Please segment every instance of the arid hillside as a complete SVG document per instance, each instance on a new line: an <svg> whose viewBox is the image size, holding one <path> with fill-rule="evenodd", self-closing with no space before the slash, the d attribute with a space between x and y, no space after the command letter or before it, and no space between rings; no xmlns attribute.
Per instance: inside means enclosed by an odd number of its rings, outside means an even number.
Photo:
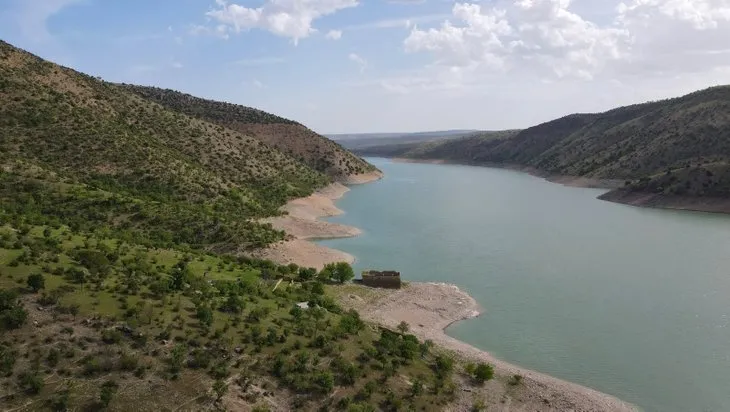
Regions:
<svg viewBox="0 0 730 412"><path fill-rule="evenodd" d="M375 170L373 166L348 151L333 141L312 131L299 123L250 107L198 98L190 95L167 89L129 85L121 85L126 89L144 98L157 103L171 110L237 131L245 135L254 137L306 164L312 168L337 180L346 180L347 176L366 173Z"/></svg>

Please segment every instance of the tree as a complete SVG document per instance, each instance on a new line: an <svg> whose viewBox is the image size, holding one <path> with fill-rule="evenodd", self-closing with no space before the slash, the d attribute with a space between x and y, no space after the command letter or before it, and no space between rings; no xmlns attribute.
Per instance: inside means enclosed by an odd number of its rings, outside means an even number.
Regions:
<svg viewBox="0 0 730 412"><path fill-rule="evenodd" d="M19 376L19 380L21 385L26 392L30 394L39 394L44 385L44 380L36 373L25 372Z"/></svg>
<svg viewBox="0 0 730 412"><path fill-rule="evenodd" d="M111 380L107 380L101 387L100 396L100 400L102 405L106 408L110 403L117 391L119 385L115 381Z"/></svg>
<svg viewBox="0 0 730 412"><path fill-rule="evenodd" d="M211 326L213 322L213 312L209 307L204 305L200 305L197 309L196 316L204 326Z"/></svg>
<svg viewBox="0 0 730 412"><path fill-rule="evenodd" d="M351 265L346 262L340 262L335 264L334 278L341 283L348 282L354 278L354 272Z"/></svg>
<svg viewBox="0 0 730 412"><path fill-rule="evenodd" d="M298 321L302 318L303 312L302 307L301 309L298 305L294 305L290 311L290 315L297 321Z"/></svg>
<svg viewBox="0 0 730 412"><path fill-rule="evenodd" d="M318 388L320 392L325 393L329 393L333 390L334 386L334 379L333 375L329 372L324 371L319 373L315 376L314 381Z"/></svg>
<svg viewBox="0 0 730 412"><path fill-rule="evenodd" d="M476 381L482 384L488 380L492 379L494 375L494 371L492 366L484 363L479 363L476 367L474 371L474 377Z"/></svg>
<svg viewBox="0 0 730 412"><path fill-rule="evenodd" d="M227 393L228 389L228 384L222 379L217 379L213 384L212 388L216 396L216 402L220 402L223 396Z"/></svg>
<svg viewBox="0 0 730 412"><path fill-rule="evenodd" d="M0 310L0 326L7 330L20 328L25 322L27 318L28 314L26 310L22 307L20 303L16 303L16 305L4 310Z"/></svg>
<svg viewBox="0 0 730 412"><path fill-rule="evenodd" d="M298 277L300 281L307 281L313 279L317 273L316 269L312 268L299 268L298 273Z"/></svg>
<svg viewBox="0 0 730 412"><path fill-rule="evenodd" d="M407 333L409 330L409 325L407 322L403 321L398 324L397 329L403 334Z"/></svg>
<svg viewBox="0 0 730 412"><path fill-rule="evenodd" d="M420 378L416 378L413 382L411 388L411 396L415 397L420 396L423 392L423 383L421 379Z"/></svg>
<svg viewBox="0 0 730 412"><path fill-rule="evenodd" d="M39 273L35 273L37 274L32 274L28 276L27 281L27 285L34 293L40 290L45 288L45 279L43 275Z"/></svg>
<svg viewBox="0 0 730 412"><path fill-rule="evenodd" d="M225 302L220 308L221 311L236 314L240 314L243 310L245 306L243 299L237 295L233 294L230 294Z"/></svg>
<svg viewBox="0 0 730 412"><path fill-rule="evenodd" d="M438 377L443 379L449 376L453 370L454 362L452 358L445 355L438 355L435 360L435 366L436 372Z"/></svg>
<svg viewBox="0 0 730 412"><path fill-rule="evenodd" d="M170 370L175 376L181 371L187 352L186 347L181 344L177 344L172 350L169 358Z"/></svg>

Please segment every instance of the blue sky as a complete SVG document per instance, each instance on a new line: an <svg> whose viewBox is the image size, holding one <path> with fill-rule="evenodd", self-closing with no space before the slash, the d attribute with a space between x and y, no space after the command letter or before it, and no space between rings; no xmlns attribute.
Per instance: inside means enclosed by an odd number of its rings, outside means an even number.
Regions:
<svg viewBox="0 0 730 412"><path fill-rule="evenodd" d="M618 105L677 95L708 86L730 82L730 0L503 0L460 2L433 0L0 0L0 38L35 54L107 80L172 88L205 97L253 106L300 121L321 133L412 131L460 128L500 129L527 126L569 113L602 110Z"/></svg>

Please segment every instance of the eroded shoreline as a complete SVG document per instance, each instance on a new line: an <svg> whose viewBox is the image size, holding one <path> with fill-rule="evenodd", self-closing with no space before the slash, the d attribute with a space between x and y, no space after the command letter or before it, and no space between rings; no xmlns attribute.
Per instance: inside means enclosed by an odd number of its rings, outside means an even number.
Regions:
<svg viewBox="0 0 730 412"><path fill-rule="evenodd" d="M356 259L350 254L315 243L311 240L320 239L355 237L362 232L357 228L350 226L319 220L320 218L339 215L344 212L335 206L335 201L339 199L350 189L342 183L335 182L307 197L292 200L282 207L285 215L264 219L263 222L271 223L274 228L285 231L291 238L253 252L252 255L258 258L268 259L280 264L296 263L301 266L322 269L327 263L344 262L353 263ZM350 176L344 182L350 185L370 183L383 177L381 172L372 172L365 174Z"/></svg>
<svg viewBox="0 0 730 412"><path fill-rule="evenodd" d="M636 407L612 396L587 387L514 365L496 358L487 352L447 335L444 330L453 323L478 316L483 312L474 299L454 284L432 283L411 283L399 290L374 289L356 285L348 286L338 293L339 300L345 306L357 309L366 320L394 329L403 321L410 325L410 332L422 340L430 340L440 347L450 351L463 360L475 362L484 362L494 365L497 376L496 382L484 389L483 396L493 404L505 406L504 410L510 410L509 404L517 410L557 411L635 411ZM512 387L506 383L515 374L523 377L519 387ZM457 402L457 410L467 409L470 397L461 397ZM480 390L469 387L469 391Z"/></svg>

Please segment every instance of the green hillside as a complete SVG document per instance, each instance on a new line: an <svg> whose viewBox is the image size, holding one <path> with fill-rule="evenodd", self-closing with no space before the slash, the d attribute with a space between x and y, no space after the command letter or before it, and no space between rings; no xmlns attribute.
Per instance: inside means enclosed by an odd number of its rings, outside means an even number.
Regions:
<svg viewBox="0 0 730 412"><path fill-rule="evenodd" d="M313 168L335 179L345 180L349 175L365 173L374 170L374 167L327 138L316 133L296 122L249 107L199 98L168 89L130 85L121 85L126 89L148 100L153 101L171 110L231 129L260 140Z"/></svg>
<svg viewBox="0 0 730 412"><path fill-rule="evenodd" d="M256 139L235 131L174 112L132 94L117 86L42 60L5 43L0 43L0 148L2 213L10 219L31 219L33 224L68 223L79 229L110 230L123 237L154 245L184 243L194 247L220 247L229 248L262 246L281 238L282 234L255 223L250 219L271 215L290 198L306 195L329 182L329 178Z"/></svg>
<svg viewBox="0 0 730 412"><path fill-rule="evenodd" d="M168 109L120 87L51 63L0 42L0 404L3 410L21 411L110 410L114 411L289 410L440 410L457 396L456 381L464 381L452 358L408 333L408 327L395 332L364 323L357 312L344 310L329 293L335 284L352 276L351 266L341 263L321 271L248 258L238 252L280 240L284 234L255 221L275 213L288 199L306 195L331 181L329 177L254 137ZM253 122L280 121L275 116L258 113ZM491 369L483 365L481 379L491 378Z"/></svg>
<svg viewBox="0 0 730 412"><path fill-rule="evenodd" d="M580 176L599 179L618 179L627 182L627 189L688 196L730 196L730 86L721 86L699 91L682 97L618 108L604 113L571 115L523 130L513 135L497 139L466 138L434 144L400 148L393 156L409 157L421 159L439 159L476 164L494 164L526 166L554 175ZM386 154L394 148L381 147L364 150L361 154Z"/></svg>

